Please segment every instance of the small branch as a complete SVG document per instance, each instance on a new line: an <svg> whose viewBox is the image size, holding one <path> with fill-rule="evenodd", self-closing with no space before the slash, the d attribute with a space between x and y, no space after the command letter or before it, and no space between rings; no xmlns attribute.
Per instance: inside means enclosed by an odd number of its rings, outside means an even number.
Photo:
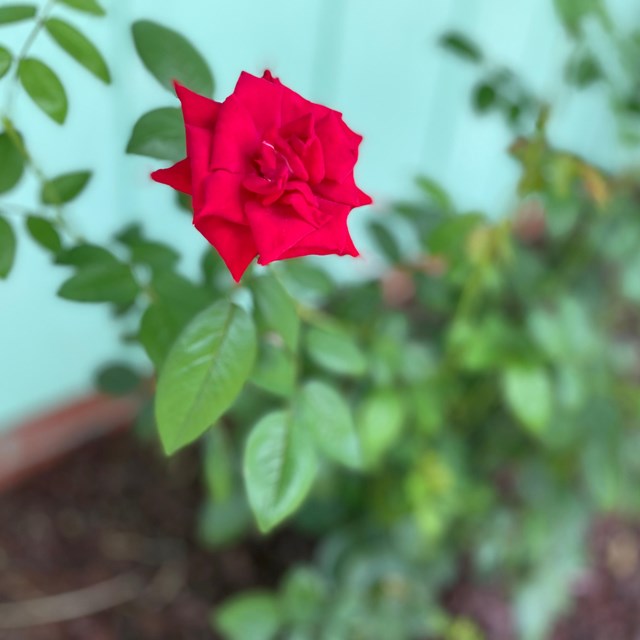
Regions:
<svg viewBox="0 0 640 640"><path fill-rule="evenodd" d="M13 629L30 627L36 625L57 623L89 616L112 608L138 598L144 592L147 583L137 572L127 572L113 578L86 588L57 595L15 603L0 604L0 629Z"/></svg>

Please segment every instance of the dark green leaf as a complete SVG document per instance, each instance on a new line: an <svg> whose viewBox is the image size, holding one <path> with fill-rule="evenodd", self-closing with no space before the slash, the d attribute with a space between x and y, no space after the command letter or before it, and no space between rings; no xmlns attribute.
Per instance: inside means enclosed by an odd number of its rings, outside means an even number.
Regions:
<svg viewBox="0 0 640 640"><path fill-rule="evenodd" d="M288 293L273 274L267 274L256 279L252 284L256 309L256 318L259 329L264 332L274 332L281 337L287 347L294 353L297 349L300 325L300 321L294 301Z"/></svg>
<svg viewBox="0 0 640 640"><path fill-rule="evenodd" d="M40 196L42 203L49 205L58 205L66 203L76 198L84 190L92 176L92 172L88 171L78 171L60 175L48 181L43 185Z"/></svg>
<svg viewBox="0 0 640 640"><path fill-rule="evenodd" d="M4 47L0 46L0 79L5 76L10 68L13 61L13 57L10 51Z"/></svg>
<svg viewBox="0 0 640 640"><path fill-rule="evenodd" d="M68 110L68 103L65 90L57 75L42 61L32 58L26 58L21 61L18 68L19 78L25 90L35 103L42 110L57 123L63 124L66 118Z"/></svg>
<svg viewBox="0 0 640 640"><path fill-rule="evenodd" d="M146 20L134 22L132 30L135 46L139 56L147 69L164 87L173 92L173 82L177 81L196 92L208 96L213 95L214 85L213 77L205 60L189 41L177 32L156 23Z"/></svg>
<svg viewBox="0 0 640 640"><path fill-rule="evenodd" d="M102 55L91 41L73 26L57 18L50 18L45 23L45 28L58 45L78 62L102 81L108 84L111 82L111 76L107 65Z"/></svg>
<svg viewBox="0 0 640 640"><path fill-rule="evenodd" d="M401 251L397 241L393 235L386 226L378 222L372 222L369 228L372 233L379 248L388 260L392 263L398 263L401 259Z"/></svg>
<svg viewBox="0 0 640 640"><path fill-rule="evenodd" d="M212 621L215 628L228 640L272 640L276 637L280 624L280 615L276 598L267 592L257 591L245 591L240 595L226 601L217 607Z"/></svg>
<svg viewBox="0 0 640 640"><path fill-rule="evenodd" d="M449 196L442 186L432 179L426 176L418 176L416 179L416 184L420 189L437 207L443 211L450 212L454 211L454 207Z"/></svg>
<svg viewBox="0 0 640 640"><path fill-rule="evenodd" d="M494 88L492 85L485 83L481 83L474 88L473 97L473 103L476 110L480 113L484 113L491 109L496 103L497 94Z"/></svg>
<svg viewBox="0 0 640 640"><path fill-rule="evenodd" d="M124 364L112 364L102 368L97 374L96 379L96 386L102 392L111 395L118 396L130 394L138 388L141 382L141 379L137 372L128 365Z"/></svg>
<svg viewBox="0 0 640 640"><path fill-rule="evenodd" d="M440 40L441 46L461 57L474 62L480 62L482 59L482 54L478 47L469 39L465 36L459 33L454 32L450 32L443 35Z"/></svg>
<svg viewBox="0 0 640 640"><path fill-rule="evenodd" d="M313 327L308 331L306 344L309 355L316 364L334 373L348 375L359 376L365 373L367 365L367 360L354 338L344 331L331 327L323 328Z"/></svg>
<svg viewBox="0 0 640 640"><path fill-rule="evenodd" d="M24 170L24 162L23 157L19 150L15 145L8 133L4 132L0 134L0 157L2 160L2 169L0 172L0 193L7 192L16 186L22 177Z"/></svg>
<svg viewBox="0 0 640 640"><path fill-rule="evenodd" d="M107 260L101 255L98 261L81 266L73 276L63 283L58 293L60 297L70 300L81 302L106 302L118 305L127 305L133 302L139 293L138 286L128 265L120 262L114 256L111 260Z"/></svg>
<svg viewBox="0 0 640 640"><path fill-rule="evenodd" d="M112 264L115 258L112 253L100 246L88 244L81 244L58 253L55 258L55 264L74 266L85 266L93 264L102 263Z"/></svg>
<svg viewBox="0 0 640 640"><path fill-rule="evenodd" d="M252 429L246 445L244 459L244 475L250 503L257 519L260 530L266 533L298 508L311 488L317 469L310 433L300 421L298 412L277 411L269 414L261 419Z"/></svg>
<svg viewBox="0 0 640 640"><path fill-rule="evenodd" d="M150 157L158 159L176 161L184 157L186 153L184 125L180 109L171 107L155 109L143 115L135 124L126 149L127 153Z"/></svg>
<svg viewBox="0 0 640 640"><path fill-rule="evenodd" d="M196 285L179 275L168 271L157 271L154 276L151 286L153 292L154 300L142 316L139 336L139 340L158 371L160 370L168 352L183 329L194 316L211 303L211 296L207 290Z"/></svg>
<svg viewBox="0 0 640 640"><path fill-rule="evenodd" d="M35 242L45 249L55 254L61 251L62 247L62 243L58 231L51 221L45 218L37 216L29 216L27 219L27 228L29 233Z"/></svg>
<svg viewBox="0 0 640 640"><path fill-rule="evenodd" d="M60 2L74 9L97 16L104 16L106 12L105 11L96 0L57 0Z"/></svg>
<svg viewBox="0 0 640 640"><path fill-rule="evenodd" d="M160 435L165 449L169 454L193 441L213 425L232 404L241 390L250 373L255 360L256 344L255 328L249 315L243 309L222 300L198 314L186 327L170 351L159 377L156 399L156 414Z"/></svg>
<svg viewBox="0 0 640 640"><path fill-rule="evenodd" d="M17 243L15 232L9 222L0 216L0 279L6 279L11 271L15 258Z"/></svg>
<svg viewBox="0 0 640 640"><path fill-rule="evenodd" d="M37 7L33 5L19 4L15 4L2 7L0 7L0 24L7 24L34 18L37 12Z"/></svg>
<svg viewBox="0 0 640 640"><path fill-rule="evenodd" d="M317 381L306 383L297 402L296 411L300 411L300 418L305 430L309 430L313 435L316 443L321 450L333 460L352 468L360 468L362 459L360 445L356 432L349 406L338 392L327 384Z"/></svg>

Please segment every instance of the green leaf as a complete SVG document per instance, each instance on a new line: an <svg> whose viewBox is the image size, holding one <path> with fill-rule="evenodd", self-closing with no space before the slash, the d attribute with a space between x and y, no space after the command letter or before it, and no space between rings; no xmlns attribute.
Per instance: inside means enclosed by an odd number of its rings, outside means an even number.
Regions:
<svg viewBox="0 0 640 640"><path fill-rule="evenodd" d="M250 379L252 383L265 390L276 395L288 397L293 393L295 387L296 373L296 360L295 355L287 351L280 345L271 343L269 334L261 338L258 359Z"/></svg>
<svg viewBox="0 0 640 640"><path fill-rule="evenodd" d="M71 8L87 13L98 16L102 16L107 15L105 11L96 0L57 0Z"/></svg>
<svg viewBox="0 0 640 640"><path fill-rule="evenodd" d="M17 245L17 240L13 228L6 219L0 217L0 279L6 279L11 271L14 263Z"/></svg>
<svg viewBox="0 0 640 640"><path fill-rule="evenodd" d="M168 271L157 271L154 276L151 285L154 301L143 314L138 338L157 370L160 370L170 349L184 328L195 315L211 303L211 295L205 290L179 275Z"/></svg>
<svg viewBox="0 0 640 640"><path fill-rule="evenodd" d="M213 95L214 83L212 74L205 60L189 41L177 32L151 21L143 20L134 23L132 27L133 36L136 49L143 63L150 73L157 79L159 83L173 93L173 82L177 81L193 91L208 96Z"/></svg>
<svg viewBox="0 0 640 640"><path fill-rule="evenodd" d="M45 21L45 28L56 43L79 63L101 80L107 84L111 83L111 78L108 66L100 52L90 40L74 27L66 22L56 18L51 18Z"/></svg>
<svg viewBox="0 0 640 640"><path fill-rule="evenodd" d="M448 32L441 37L440 42L441 46L442 46L460 57L470 61L478 63L482 60L482 54L478 47L469 39L465 36L459 33L453 32Z"/></svg>
<svg viewBox="0 0 640 640"><path fill-rule="evenodd" d="M406 414L406 409L400 396L392 391L378 391L367 398L360 407L357 414L357 423L363 455L367 465L376 465L397 440L400 435L405 422Z"/></svg>
<svg viewBox="0 0 640 640"><path fill-rule="evenodd" d="M40 198L43 203L49 205L57 205L64 204L78 197L86 187L92 176L92 171L78 171L60 175L44 183L40 194Z"/></svg>
<svg viewBox="0 0 640 640"><path fill-rule="evenodd" d="M224 429L214 429L208 435L204 452L204 473L209 494L215 502L223 502L231 497L234 486L234 464L233 451L229 438Z"/></svg>
<svg viewBox="0 0 640 640"><path fill-rule="evenodd" d="M0 46L0 79L5 76L10 68L13 61L13 57L10 51L4 47Z"/></svg>
<svg viewBox="0 0 640 640"><path fill-rule="evenodd" d="M63 124L66 119L68 108L68 102L65 90L57 75L43 62L34 58L26 58L21 61L18 68L18 72L21 83L27 93L35 103L42 110L58 124Z"/></svg>
<svg viewBox="0 0 640 640"><path fill-rule="evenodd" d="M108 250L96 245L86 244L81 244L59 252L54 259L56 264L71 266L85 266L101 262L106 263L112 263L115 257Z"/></svg>
<svg viewBox="0 0 640 640"><path fill-rule="evenodd" d="M198 536L204 545L214 549L218 549L240 541L253 526L252 515L244 495L240 494L234 494L227 500L220 502L206 502L200 510L198 521Z"/></svg>
<svg viewBox="0 0 640 640"><path fill-rule="evenodd" d="M0 193L4 193L14 188L20 180L24 171L24 162L23 157L11 138L8 133L4 132L0 134L0 157L2 160L2 169L0 172Z"/></svg>
<svg viewBox="0 0 640 640"><path fill-rule="evenodd" d="M141 116L135 124L126 149L126 153L150 157L157 159L176 161L183 158L186 154L185 133L182 114L179 108L167 107L153 110Z"/></svg>
<svg viewBox="0 0 640 640"><path fill-rule="evenodd" d="M552 402L552 387L547 373L542 367L531 367L513 366L505 371L503 378L503 391L506 402L517 418L532 432L537 435L541 435L546 429L551 418Z"/></svg>
<svg viewBox="0 0 640 640"><path fill-rule="evenodd" d="M493 86L483 82L476 86L473 93L473 104L477 112L484 113L488 111L496 104L497 95Z"/></svg>
<svg viewBox="0 0 640 640"><path fill-rule="evenodd" d="M137 297L139 290L129 266L121 262L113 255L107 260L104 254L100 254L94 262L87 262L78 268L75 274L62 284L57 294L62 298L79 302L107 302L122 305L131 304Z"/></svg>
<svg viewBox="0 0 640 640"><path fill-rule="evenodd" d="M301 414L300 419L305 428L313 434L316 444L330 458L348 467L357 468L361 466L362 458L359 440L355 428L350 409L343 397L334 389L325 383L317 381L313 381L305 384L302 390L297 409Z"/></svg>
<svg viewBox="0 0 640 640"><path fill-rule="evenodd" d="M333 327L322 328L312 327L307 334L306 346L310 356L317 365L333 373L354 376L360 376L365 373L367 366L367 359L353 338L345 332Z"/></svg>
<svg viewBox="0 0 640 640"><path fill-rule="evenodd" d="M244 459L244 475L250 504L256 516L259 528L263 532L267 532L295 511L300 505L311 488L317 469L310 433L301 422L299 412L276 411L264 416L251 430L246 445Z"/></svg>
<svg viewBox="0 0 640 640"><path fill-rule="evenodd" d="M199 314L189 323L176 342L167 357L159 378L156 397L156 414L160 435L166 452L170 454L193 441L213 425L232 404L240 392L251 371L255 359L256 347L255 327L249 315L242 309L226 301L220 301Z"/></svg>
<svg viewBox="0 0 640 640"><path fill-rule="evenodd" d="M141 383L141 379L137 372L128 365L118 363L107 365L99 370L96 377L96 386L100 391L109 395L117 396L128 395L135 391Z"/></svg>
<svg viewBox="0 0 640 640"><path fill-rule="evenodd" d="M280 617L277 599L271 593L260 591L245 591L240 595L226 601L214 611L212 622L214 627L228 640L274 640L280 626Z"/></svg>
<svg viewBox="0 0 640 640"><path fill-rule="evenodd" d="M55 254L62 250L62 243L57 229L51 221L42 217L33 215L28 217L26 223L28 231L33 240L43 248Z"/></svg>
<svg viewBox="0 0 640 640"><path fill-rule="evenodd" d="M453 212L454 208L453 204L448 194L442 186L432 179L426 176L418 176L416 179L416 184L424 194L440 209L447 212Z"/></svg>
<svg viewBox="0 0 640 640"><path fill-rule="evenodd" d="M393 264L401 261L402 253L396 239L386 226L378 222L372 222L369 228L374 237L376 243L386 258Z"/></svg>
<svg viewBox="0 0 640 640"><path fill-rule="evenodd" d="M34 18L37 12L37 7L33 5L19 4L16 4L0 7L0 24L7 24L17 22Z"/></svg>
<svg viewBox="0 0 640 640"><path fill-rule="evenodd" d="M294 353L297 349L300 326L300 321L294 301L288 293L273 274L268 274L256 279L252 284L256 309L256 319L259 329L264 332L270 331L277 333L282 339L287 347Z"/></svg>

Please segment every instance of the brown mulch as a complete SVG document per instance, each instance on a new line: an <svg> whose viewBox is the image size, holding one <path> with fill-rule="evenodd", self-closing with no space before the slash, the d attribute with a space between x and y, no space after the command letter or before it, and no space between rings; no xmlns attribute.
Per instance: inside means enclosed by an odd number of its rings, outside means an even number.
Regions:
<svg viewBox="0 0 640 640"><path fill-rule="evenodd" d="M98 601L131 593L130 601L100 613L62 623L30 626L22 629L6 630L0 618L0 640L195 640L214 637L207 620L213 604L235 592L250 587L275 585L288 564L309 556L311 544L284 532L261 541L258 537L240 546L214 554L201 549L193 535L201 491L197 451L191 449L168 460L148 446L142 446L129 433L108 438L89 446L33 480L0 497L0 603L16 603L103 584ZM80 599L92 598L85 593Z"/></svg>
<svg viewBox="0 0 640 640"><path fill-rule="evenodd" d="M193 448L169 460L126 433L94 443L26 484L0 496L0 612L5 611L4 625L0 616L0 640L194 640L215 638L207 621L213 605L242 589L276 585L289 565L311 557L312 543L285 531L264 540L256 536L240 545L215 554L202 549L193 536L201 495L198 454ZM613 517L597 522L591 533L592 568L575 584L573 606L555 628L550 640L640 640L640 526ZM85 589L100 584L100 597L84 592L79 599L122 597L128 601L94 615L53 624L36 624L7 631L5 605ZM444 601L451 611L475 619L485 632L487 640L518 640L505 594L495 587L480 587L465 577L444 593ZM22 618L31 614L18 604Z"/></svg>

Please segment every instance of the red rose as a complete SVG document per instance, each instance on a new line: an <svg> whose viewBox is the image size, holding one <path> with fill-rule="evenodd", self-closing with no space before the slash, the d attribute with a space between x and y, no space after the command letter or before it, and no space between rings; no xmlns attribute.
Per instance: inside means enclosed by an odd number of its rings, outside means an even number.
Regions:
<svg viewBox="0 0 640 640"><path fill-rule="evenodd" d="M304 99L266 71L262 79L242 72L234 91L223 103L218 103L175 84L185 120L187 157L172 167L155 171L151 178L193 196L194 225L221 255L235 280L239 281L249 264L257 255L259 264L306 255L358 255L347 228L347 216L353 208L371 203L371 198L356 186L353 172L362 138L345 124L340 113Z"/></svg>

